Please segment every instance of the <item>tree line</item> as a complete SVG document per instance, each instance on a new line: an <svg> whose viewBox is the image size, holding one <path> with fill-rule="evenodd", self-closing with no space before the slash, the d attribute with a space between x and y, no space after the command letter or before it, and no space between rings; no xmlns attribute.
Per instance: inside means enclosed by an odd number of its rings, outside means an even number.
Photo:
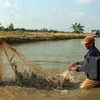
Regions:
<svg viewBox="0 0 100 100"><path fill-rule="evenodd" d="M0 24L0 31L16 31L29 32L48 32L52 33L50 32L57 33L68 33L70 32L60 31L51 29L49 30L45 28L41 29L32 29L18 28L14 28L14 26L12 22L7 28L6 28ZM73 23L71 27L70 27L73 31L69 33L78 33L79 34L84 32L84 26L83 26L79 23L80 24L76 23L74 25Z"/></svg>
<svg viewBox="0 0 100 100"><path fill-rule="evenodd" d="M0 24L0 31L16 31L29 32L47 32L60 33L65 33L65 31L60 31L52 29L49 30L45 28L41 29L33 29L19 28L14 28L14 25L12 23L6 28Z"/></svg>
<svg viewBox="0 0 100 100"><path fill-rule="evenodd" d="M5 27L1 25L1 22L0 25L0 31L14 31L14 25L11 23L6 29Z"/></svg>

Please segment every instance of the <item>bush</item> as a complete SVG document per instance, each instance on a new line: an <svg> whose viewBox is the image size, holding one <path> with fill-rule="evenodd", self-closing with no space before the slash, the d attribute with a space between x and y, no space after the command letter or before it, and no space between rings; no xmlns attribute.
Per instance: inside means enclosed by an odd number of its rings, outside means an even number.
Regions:
<svg viewBox="0 0 100 100"><path fill-rule="evenodd" d="M17 30L17 32L15 32L19 35L22 35L24 32L21 30Z"/></svg>

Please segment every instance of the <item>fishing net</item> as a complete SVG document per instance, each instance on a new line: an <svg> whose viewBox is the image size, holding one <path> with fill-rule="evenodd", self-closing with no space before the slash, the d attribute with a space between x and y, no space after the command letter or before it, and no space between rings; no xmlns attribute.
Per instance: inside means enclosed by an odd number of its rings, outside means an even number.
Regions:
<svg viewBox="0 0 100 100"><path fill-rule="evenodd" d="M6 83L7 81L11 82L12 80L13 84L16 84L20 86L33 87L37 88L41 88L45 89L52 88L64 87L69 85L70 81L69 77L67 76L68 72L68 71L63 73L57 74L56 75L51 72L44 70L43 68L36 64L34 64L34 62L29 59L22 54L18 51L12 47L4 41L3 40L0 44L0 81L2 81ZM8 70L8 75L7 73Z"/></svg>

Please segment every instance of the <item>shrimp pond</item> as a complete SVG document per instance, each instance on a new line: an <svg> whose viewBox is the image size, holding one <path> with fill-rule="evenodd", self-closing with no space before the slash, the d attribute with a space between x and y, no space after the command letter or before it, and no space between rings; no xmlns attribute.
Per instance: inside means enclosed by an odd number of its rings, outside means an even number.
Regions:
<svg viewBox="0 0 100 100"><path fill-rule="evenodd" d="M54 73L61 72L65 71L68 65L72 62L85 59L84 58L84 54L85 55L87 51L85 47L81 43L82 39L68 39L70 40L53 41L35 42L19 44L11 44L12 48L13 47L31 60L35 63L39 65L43 68ZM73 84L72 84L65 89L44 89L39 89L28 87L10 86L0 86L0 100L100 100L100 88L96 88L85 90L79 89L80 84L84 81L85 77L84 73L70 72L71 77L75 80L74 81ZM96 46L100 51L100 38L96 38ZM9 74L11 74L9 70L11 69L3 69Z"/></svg>

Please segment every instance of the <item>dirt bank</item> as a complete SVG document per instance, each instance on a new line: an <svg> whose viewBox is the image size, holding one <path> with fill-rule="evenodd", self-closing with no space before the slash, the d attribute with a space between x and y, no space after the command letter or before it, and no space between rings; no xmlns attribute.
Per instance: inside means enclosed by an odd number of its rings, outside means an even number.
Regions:
<svg viewBox="0 0 100 100"><path fill-rule="evenodd" d="M32 88L25 88L15 87L8 86L4 87L0 87L0 100L100 100L100 94L99 96L100 90L100 88L96 88L88 90L73 89L71 90L40 90Z"/></svg>
<svg viewBox="0 0 100 100"><path fill-rule="evenodd" d="M32 42L43 41L58 40L70 39L83 38L87 35L94 35L92 34L81 34L67 33L48 33L38 32L34 32L24 33L20 35L15 32L3 32L1 33L0 31L0 38L8 43L19 43Z"/></svg>

